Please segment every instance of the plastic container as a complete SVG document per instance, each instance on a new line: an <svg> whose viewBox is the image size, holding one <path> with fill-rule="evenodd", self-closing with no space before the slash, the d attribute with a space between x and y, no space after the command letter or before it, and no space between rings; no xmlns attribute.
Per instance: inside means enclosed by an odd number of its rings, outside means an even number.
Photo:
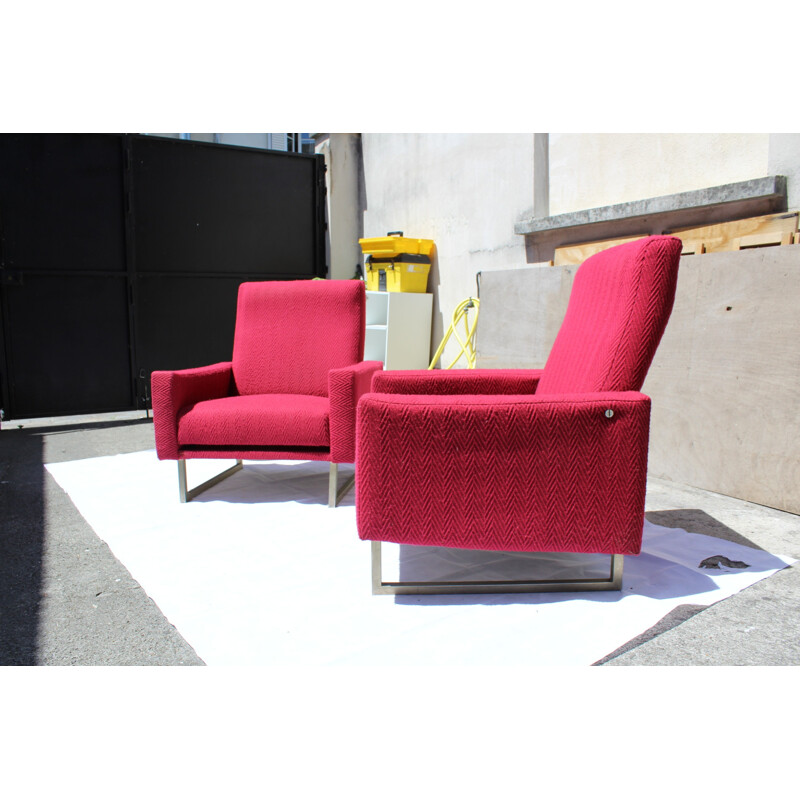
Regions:
<svg viewBox="0 0 800 800"><path fill-rule="evenodd" d="M427 239L416 239L403 237L402 231L387 233L386 237L359 239L359 243L365 256L366 280L366 289L373 291L415 292L420 293L426 292L434 241Z"/></svg>

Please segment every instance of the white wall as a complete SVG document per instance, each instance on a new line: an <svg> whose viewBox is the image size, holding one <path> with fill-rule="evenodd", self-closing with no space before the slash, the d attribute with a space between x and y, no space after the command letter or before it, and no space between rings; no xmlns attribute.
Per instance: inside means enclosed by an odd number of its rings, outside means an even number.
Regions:
<svg viewBox="0 0 800 800"><path fill-rule="evenodd" d="M769 152L768 175L784 175L787 179L788 207L792 210L800 209L800 133L769 134Z"/></svg>
<svg viewBox="0 0 800 800"><path fill-rule="evenodd" d="M549 214L553 215L715 186L778 174L769 172L770 134L630 134L550 133L549 138Z"/></svg>
<svg viewBox="0 0 800 800"><path fill-rule="evenodd" d="M526 266L524 238L514 233L514 224L518 216L533 206L533 134L374 134L362 133L364 181L363 235L368 238L386 235L387 231L402 230L407 237L434 239L436 252L427 291L434 293L433 353L449 324L453 310L463 299L476 295L476 272ZM458 347L449 345L443 357L450 363Z"/></svg>
<svg viewBox="0 0 800 800"><path fill-rule="evenodd" d="M362 261L362 252L357 240L362 237L361 190L361 142L359 134L347 133L325 133L316 135L315 153L324 157L326 166L327 214L328 228L326 236L327 257L330 279L351 279L356 275L358 266Z"/></svg>
<svg viewBox="0 0 800 800"><path fill-rule="evenodd" d="M357 137L353 134L332 134L328 182L332 242L338 241L335 263L349 264L356 238L382 236L393 230L403 230L406 236L433 239L438 245L428 289L434 293L434 321L431 353L436 349L457 303L476 292L475 275L480 271L517 269L528 265L525 237L514 233L514 223L524 217L553 215L776 175L786 175L789 210L800 208L800 134L741 133L669 134L488 134L361 133L361 163L347 157L353 146L352 140L342 142L337 166L334 137ZM343 160L349 164L346 180L339 176ZM455 344L446 350L445 359L455 353ZM356 219L349 211L357 203Z"/></svg>

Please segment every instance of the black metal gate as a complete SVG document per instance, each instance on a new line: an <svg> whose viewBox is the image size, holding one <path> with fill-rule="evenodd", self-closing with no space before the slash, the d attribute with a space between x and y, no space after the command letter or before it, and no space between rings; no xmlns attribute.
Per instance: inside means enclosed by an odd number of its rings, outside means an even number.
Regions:
<svg viewBox="0 0 800 800"><path fill-rule="evenodd" d="M91 134L0 134L0 398L5 419L149 408L149 377L153 369L177 369L228 360L231 354L238 284L247 280L288 280L326 276L323 157L135 135Z"/></svg>

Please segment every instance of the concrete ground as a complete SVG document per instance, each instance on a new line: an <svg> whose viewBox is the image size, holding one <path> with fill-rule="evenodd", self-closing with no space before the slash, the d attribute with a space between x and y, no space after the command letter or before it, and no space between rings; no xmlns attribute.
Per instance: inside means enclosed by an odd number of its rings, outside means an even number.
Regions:
<svg viewBox="0 0 800 800"><path fill-rule="evenodd" d="M44 468L44 464L155 448L152 422L138 414L3 422L0 442L0 665L203 665L199 657L84 520L65 493ZM711 607L682 606L622 648L597 663L605 666L668 665L800 665L800 568L791 567ZM800 559L800 517L689 487L654 479L648 483L647 515L652 523L711 535Z"/></svg>

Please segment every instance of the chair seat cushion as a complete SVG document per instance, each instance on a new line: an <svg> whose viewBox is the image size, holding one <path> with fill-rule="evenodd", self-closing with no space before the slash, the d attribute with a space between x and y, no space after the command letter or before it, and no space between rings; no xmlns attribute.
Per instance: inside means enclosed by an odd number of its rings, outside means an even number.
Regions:
<svg viewBox="0 0 800 800"><path fill-rule="evenodd" d="M254 447L329 447L329 402L327 397L289 394L257 394L229 397L199 402L183 411L178 420L178 441L181 446Z"/></svg>

